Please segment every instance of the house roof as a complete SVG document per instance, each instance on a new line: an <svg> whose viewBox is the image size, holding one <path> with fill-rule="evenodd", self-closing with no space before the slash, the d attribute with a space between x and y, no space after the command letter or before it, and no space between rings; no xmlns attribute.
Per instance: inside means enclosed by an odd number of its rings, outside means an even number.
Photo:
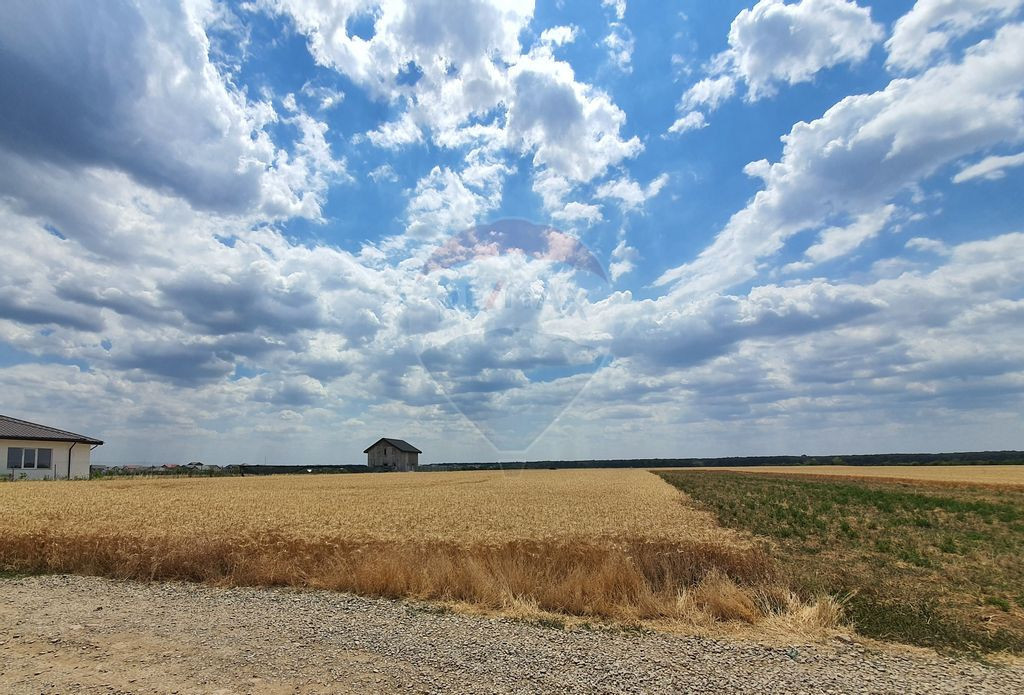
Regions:
<svg viewBox="0 0 1024 695"><path fill-rule="evenodd" d="M379 444L384 443L390 444L401 451L411 453L422 453L422 451L413 446L404 440L392 438L382 438L366 449L365 449L363 453L368 453L373 448Z"/></svg>
<svg viewBox="0 0 1024 695"><path fill-rule="evenodd" d="M98 445L103 445L103 441L82 435L6 416L0 414L0 439L17 440L58 441L74 442Z"/></svg>

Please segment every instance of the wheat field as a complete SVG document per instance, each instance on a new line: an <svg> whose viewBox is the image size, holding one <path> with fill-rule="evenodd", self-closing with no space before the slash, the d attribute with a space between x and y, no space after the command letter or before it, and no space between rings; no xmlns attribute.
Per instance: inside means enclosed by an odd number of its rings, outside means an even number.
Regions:
<svg viewBox="0 0 1024 695"><path fill-rule="evenodd" d="M771 558L748 538L717 525L713 516L692 506L679 492L653 474L638 469L281 476L230 478L15 482L0 485L0 566L9 571L81 573L142 580L173 579L228 585L264 585L327 588L377 596L440 600L493 611L554 613L621 620L656 620L705 624L721 621L773 621L835 622L830 606L804 605L778 583Z"/></svg>
<svg viewBox="0 0 1024 695"><path fill-rule="evenodd" d="M63 527L64 531L86 530L90 533L148 535L185 532L219 535L278 533L305 541L342 536L351 541L447 541L459 543L490 543L523 540L641 536L650 539L716 540L743 543L718 526L710 515L680 503L679 493L656 476L640 470L542 471L493 471L198 478L134 478L81 482L21 482L0 487L0 499L23 530Z"/></svg>
<svg viewBox="0 0 1024 695"><path fill-rule="evenodd" d="M1024 465L935 465L891 466L812 465L808 466L707 467L695 470L730 470L740 472L812 475L876 478L936 483L963 484L1008 487L1024 487Z"/></svg>

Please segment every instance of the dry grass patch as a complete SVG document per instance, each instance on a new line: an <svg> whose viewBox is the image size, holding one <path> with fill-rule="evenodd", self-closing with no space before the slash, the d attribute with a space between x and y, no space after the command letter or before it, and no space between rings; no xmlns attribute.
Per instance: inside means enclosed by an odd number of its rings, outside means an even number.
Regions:
<svg viewBox="0 0 1024 695"><path fill-rule="evenodd" d="M656 476L640 470L588 470L387 474L70 482L23 482L1 485L0 565L9 570L82 573L134 579L178 579L237 585L279 585L329 588L379 596L435 599L501 610L535 606L539 611L622 620L663 620L695 624L735 620L752 623L803 608L757 598L780 590L771 559L745 536L719 526L709 513L684 504L681 494Z"/></svg>

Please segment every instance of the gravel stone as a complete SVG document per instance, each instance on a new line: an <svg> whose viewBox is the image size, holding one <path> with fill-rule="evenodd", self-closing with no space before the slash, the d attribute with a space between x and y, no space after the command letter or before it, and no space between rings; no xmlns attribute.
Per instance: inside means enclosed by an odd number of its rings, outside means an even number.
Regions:
<svg viewBox="0 0 1024 695"><path fill-rule="evenodd" d="M136 583L89 577L43 576L0 580L0 692L13 695L47 693L168 693L224 695L239 693L672 693L1024 693L1024 662L997 665L904 650L872 648L847 640L821 644L766 645L747 641L624 631L554 629L520 621L445 613L428 604L371 599L333 592L250 588L219 588L187 583Z"/></svg>

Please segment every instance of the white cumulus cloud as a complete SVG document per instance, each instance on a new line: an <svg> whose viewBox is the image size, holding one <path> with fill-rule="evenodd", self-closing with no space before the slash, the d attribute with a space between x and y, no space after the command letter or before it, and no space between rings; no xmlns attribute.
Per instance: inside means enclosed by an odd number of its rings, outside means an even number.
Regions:
<svg viewBox="0 0 1024 695"><path fill-rule="evenodd" d="M706 116L701 111L690 111L674 121L667 131L671 134L679 134L687 132L691 130L698 130L707 126Z"/></svg>
<svg viewBox="0 0 1024 695"><path fill-rule="evenodd" d="M937 54L944 54L952 41L970 31L1016 14L1024 4L1024 0L918 0L912 9L895 23L892 34L885 44L888 51L887 65L893 69L903 71L919 70L928 66Z"/></svg>
<svg viewBox="0 0 1024 695"><path fill-rule="evenodd" d="M996 155L990 156L974 164L964 167L952 179L954 183L961 183L979 178L990 180L997 180L1003 178L1007 169L1024 165L1024 152L1013 155L1000 156Z"/></svg>
<svg viewBox="0 0 1024 695"><path fill-rule="evenodd" d="M684 115L672 125L670 132L684 132L704 123L695 114L698 107L713 111L734 94L739 84L746 85L745 100L754 101L775 95L780 84L795 84L811 80L821 70L845 63L854 64L865 60L872 46L883 37L882 27L871 20L871 10L849 0L803 0L788 4L780 0L761 0L754 7L742 10L732 22L728 36L729 48L713 58L708 65L708 75L691 86L681 97L679 108Z"/></svg>
<svg viewBox="0 0 1024 695"><path fill-rule="evenodd" d="M758 261L777 252L788 238L802 230L821 228L833 215L859 216L877 209L945 164L980 150L1024 138L1024 25L1007 25L968 51L961 63L940 65L912 78L893 80L883 91L846 97L813 122L796 124L784 138L782 158L773 164L763 160L748 164L746 173L764 180L764 187L746 207L734 215L712 243L692 262L664 272L658 283L680 283L691 291L728 287L756 275Z"/></svg>

